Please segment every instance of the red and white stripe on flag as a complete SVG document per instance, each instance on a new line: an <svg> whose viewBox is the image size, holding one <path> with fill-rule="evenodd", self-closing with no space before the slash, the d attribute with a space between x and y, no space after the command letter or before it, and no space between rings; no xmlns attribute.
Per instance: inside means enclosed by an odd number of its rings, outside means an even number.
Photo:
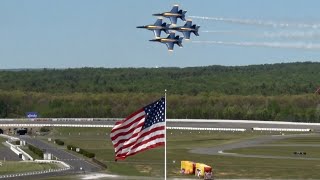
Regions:
<svg viewBox="0 0 320 180"><path fill-rule="evenodd" d="M146 150L149 149L164 145L165 143L165 99L161 98L159 101L154 102L139 110L129 116L124 120L117 122L111 131L110 135L115 151L115 159L120 160Z"/></svg>

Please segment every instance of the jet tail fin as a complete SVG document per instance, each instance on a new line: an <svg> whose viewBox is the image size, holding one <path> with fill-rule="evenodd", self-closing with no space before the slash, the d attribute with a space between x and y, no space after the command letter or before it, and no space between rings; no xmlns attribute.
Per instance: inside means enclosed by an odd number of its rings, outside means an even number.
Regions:
<svg viewBox="0 0 320 180"><path fill-rule="evenodd" d="M182 43L183 37L181 37L179 38L178 36L179 39L177 43L179 47L183 47Z"/></svg>
<svg viewBox="0 0 320 180"><path fill-rule="evenodd" d="M197 36L199 36L199 33L198 33L200 26L196 26L195 31L193 31L193 34Z"/></svg>
<svg viewBox="0 0 320 180"><path fill-rule="evenodd" d="M181 11L180 15L181 13L181 18L180 16L181 20L186 21L185 16L185 15L187 11L185 11L179 10Z"/></svg>
<svg viewBox="0 0 320 180"><path fill-rule="evenodd" d="M192 32L197 36L199 36L198 29L199 31L200 26L196 26L195 29L196 30Z"/></svg>
<svg viewBox="0 0 320 180"><path fill-rule="evenodd" d="M170 34L169 27L170 29L170 24L163 23L163 27L165 27L164 30L164 31L166 34Z"/></svg>

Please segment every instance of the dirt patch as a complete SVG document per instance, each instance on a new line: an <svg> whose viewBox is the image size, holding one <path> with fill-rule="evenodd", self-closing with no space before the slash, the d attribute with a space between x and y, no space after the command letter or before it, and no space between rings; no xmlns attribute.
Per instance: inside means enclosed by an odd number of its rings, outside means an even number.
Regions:
<svg viewBox="0 0 320 180"><path fill-rule="evenodd" d="M148 174L152 171L152 167L151 166L141 165L137 165L135 166L138 171L142 173L148 173Z"/></svg>

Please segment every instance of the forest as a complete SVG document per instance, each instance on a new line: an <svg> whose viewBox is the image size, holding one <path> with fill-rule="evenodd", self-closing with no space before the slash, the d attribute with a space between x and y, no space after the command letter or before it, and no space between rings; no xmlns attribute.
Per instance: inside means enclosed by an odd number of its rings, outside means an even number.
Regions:
<svg viewBox="0 0 320 180"><path fill-rule="evenodd" d="M26 112L33 111L38 112L41 117L66 117L118 118L125 117L136 110L164 95L164 90L167 89L167 118L217 119L236 119L285 121L320 122L320 95L314 93L320 85L320 63L310 62L300 62L298 63L288 63L242 66L216 66L176 68L88 68L66 69L38 69L0 70L0 118L24 118Z"/></svg>

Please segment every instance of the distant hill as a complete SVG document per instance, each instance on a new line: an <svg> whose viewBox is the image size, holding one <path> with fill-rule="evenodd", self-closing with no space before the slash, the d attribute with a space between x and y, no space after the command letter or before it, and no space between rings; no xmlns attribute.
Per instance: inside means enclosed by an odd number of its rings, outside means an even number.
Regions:
<svg viewBox="0 0 320 180"><path fill-rule="evenodd" d="M176 68L89 68L67 69L42 69L0 70L0 90L12 90L53 93L72 93L76 92L85 93L102 93L107 92L112 93L116 92L123 93L127 92L134 93L160 93L167 89L169 93L174 94L196 95L203 93L211 93L225 95L282 95L314 93L316 89L320 86L320 63L312 62L305 62L301 63L291 63L273 64L242 66L214 66L198 67Z"/></svg>

